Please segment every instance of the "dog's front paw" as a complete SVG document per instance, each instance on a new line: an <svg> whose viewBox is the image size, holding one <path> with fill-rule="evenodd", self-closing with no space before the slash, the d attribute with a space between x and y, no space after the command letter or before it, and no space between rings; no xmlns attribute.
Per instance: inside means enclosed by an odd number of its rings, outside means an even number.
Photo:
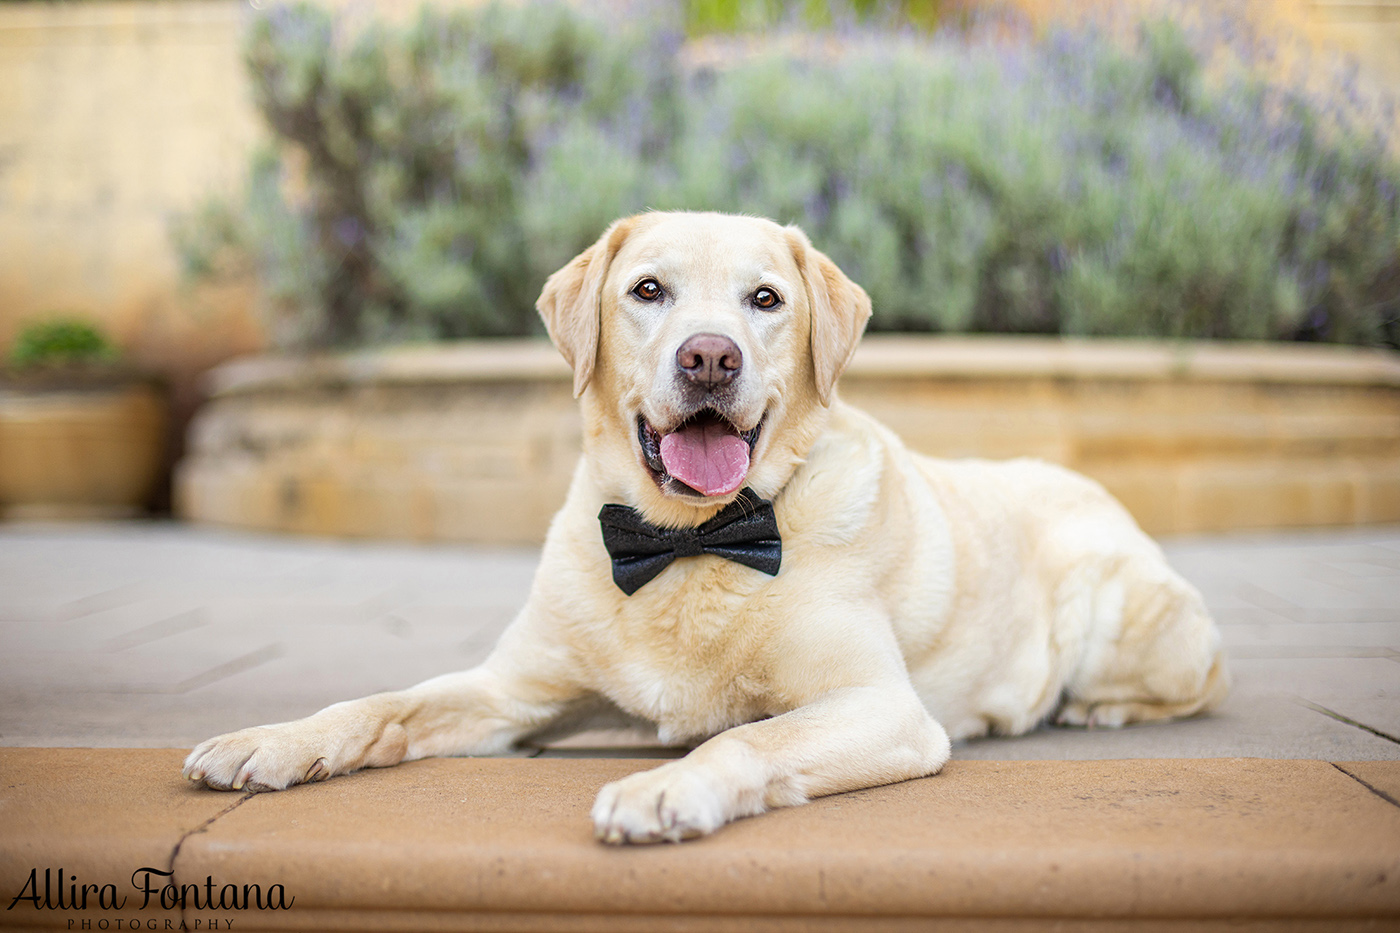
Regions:
<svg viewBox="0 0 1400 933"><path fill-rule="evenodd" d="M703 774L682 760L611 783L602 788L592 811L596 837L601 841L612 844L670 841L675 842L711 833L733 818L721 788L713 787Z"/></svg>
<svg viewBox="0 0 1400 933"><path fill-rule="evenodd" d="M274 725L254 727L214 737L198 745L184 761L183 776L188 780L214 789L262 791L281 790L298 783L324 780L332 775L333 771L315 732L306 729L301 723L293 722Z"/></svg>

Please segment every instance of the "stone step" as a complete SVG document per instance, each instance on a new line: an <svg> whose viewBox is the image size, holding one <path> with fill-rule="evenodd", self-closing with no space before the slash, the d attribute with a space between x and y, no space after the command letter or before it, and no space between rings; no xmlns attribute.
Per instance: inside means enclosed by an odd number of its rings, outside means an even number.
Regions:
<svg viewBox="0 0 1400 933"><path fill-rule="evenodd" d="M456 759L423 761L260 796L196 790L178 778L181 750L5 748L0 757L0 927L48 929L351 930L772 931L805 930L1400 930L1400 762L1335 763L1293 760L953 761L936 777L845 794L736 823L711 837L679 845L612 848L593 841L588 812L599 786L657 762L625 759ZM185 908L158 905L163 871L187 892ZM65 899L73 885L92 885L87 910L58 904L60 870ZM94 906L103 886L125 900L120 910ZM147 908L133 879L156 890ZM287 909L266 909L279 896Z"/></svg>

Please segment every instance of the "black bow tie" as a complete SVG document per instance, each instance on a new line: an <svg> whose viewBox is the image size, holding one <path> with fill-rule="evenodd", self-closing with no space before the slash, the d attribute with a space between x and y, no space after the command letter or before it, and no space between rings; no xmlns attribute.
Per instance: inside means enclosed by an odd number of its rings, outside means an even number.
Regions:
<svg viewBox="0 0 1400 933"><path fill-rule="evenodd" d="M771 575L778 574L781 561L781 540L772 504L746 487L734 501L711 519L698 527L665 530L646 522L634 508L614 504L604 505L599 516L605 546L612 560L613 578L617 586L630 596L659 574L677 558L697 556L706 553L717 555Z"/></svg>

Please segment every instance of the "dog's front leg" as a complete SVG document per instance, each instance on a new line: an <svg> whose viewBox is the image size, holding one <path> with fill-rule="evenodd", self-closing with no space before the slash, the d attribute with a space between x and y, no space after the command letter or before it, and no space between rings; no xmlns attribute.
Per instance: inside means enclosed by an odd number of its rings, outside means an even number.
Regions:
<svg viewBox="0 0 1400 933"><path fill-rule="evenodd" d="M799 805L814 797L935 774L949 757L949 740L943 728L931 718L910 687L853 687L838 689L782 715L730 729L702 744L685 758L604 786L592 811L596 837L608 843L674 841L711 833L727 822L778 807Z"/></svg>
<svg viewBox="0 0 1400 933"><path fill-rule="evenodd" d="M301 720L244 729L209 739L195 748L184 762L184 777L215 789L279 790L299 783L317 781L365 767L386 767L404 761L439 755L483 755L504 752L514 741L552 721L566 706L573 694L561 687L544 688L536 679L497 671L487 664L464 672L440 676L403 691L384 693L335 704Z"/></svg>

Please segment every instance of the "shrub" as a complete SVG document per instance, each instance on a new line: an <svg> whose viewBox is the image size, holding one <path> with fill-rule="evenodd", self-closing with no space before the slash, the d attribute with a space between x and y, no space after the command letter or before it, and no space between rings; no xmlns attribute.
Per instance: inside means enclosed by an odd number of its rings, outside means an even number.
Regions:
<svg viewBox="0 0 1400 933"><path fill-rule="evenodd" d="M908 24L924 28L934 27L948 20L966 19L978 0L683 0L681 6L687 32L691 34L728 33L779 28L786 26L827 27L842 20L867 22L883 20L894 25Z"/></svg>
<svg viewBox="0 0 1400 933"><path fill-rule="evenodd" d="M283 341L327 345L403 338L536 333L532 303L546 275L592 241L611 219L648 207L743 211L798 224L873 296L873 329L1325 340L1400 345L1400 173L1383 137L1352 97L1323 98L1264 79L1226 31L1150 20L1128 44L1093 30L1035 36L1008 25L931 35L845 26L839 33L786 35L781 43L743 42L722 68L690 66L677 31L651 21L630 29L561 6L534 4L424 13L415 27L341 36L331 16L314 7L278 7L255 21L246 46L258 100L282 145L256 162L244 211L213 210L181 235L189 267L215 268L220 250L251 252L270 290ZM290 151L305 164L306 192L293 200L286 176Z"/></svg>
<svg viewBox="0 0 1400 933"><path fill-rule="evenodd" d="M113 362L117 355L115 348L95 325L78 318L68 317L57 317L28 324L20 330L10 350L10 364L17 369L28 369L40 367L77 366Z"/></svg>
<svg viewBox="0 0 1400 933"><path fill-rule="evenodd" d="M615 40L599 23L559 5L497 6L447 12L425 8L416 24L404 32L377 25L352 39L339 35L331 14L313 6L277 7L253 21L245 51L257 103L280 144L255 158L243 222L216 201L183 222L176 232L188 271L201 275L230 264L229 253L251 253L270 294L277 337L286 344L336 345L388 339L529 333L534 299L546 273L528 237L529 190L540 182L530 163L558 135L580 144L580 130L638 135L640 145L661 147L674 131L674 65L663 55L658 69L642 65L652 50ZM572 242L598 233L617 211L620 193L595 184L557 204L544 226ZM288 198L288 155L303 163L306 191L301 199Z"/></svg>

